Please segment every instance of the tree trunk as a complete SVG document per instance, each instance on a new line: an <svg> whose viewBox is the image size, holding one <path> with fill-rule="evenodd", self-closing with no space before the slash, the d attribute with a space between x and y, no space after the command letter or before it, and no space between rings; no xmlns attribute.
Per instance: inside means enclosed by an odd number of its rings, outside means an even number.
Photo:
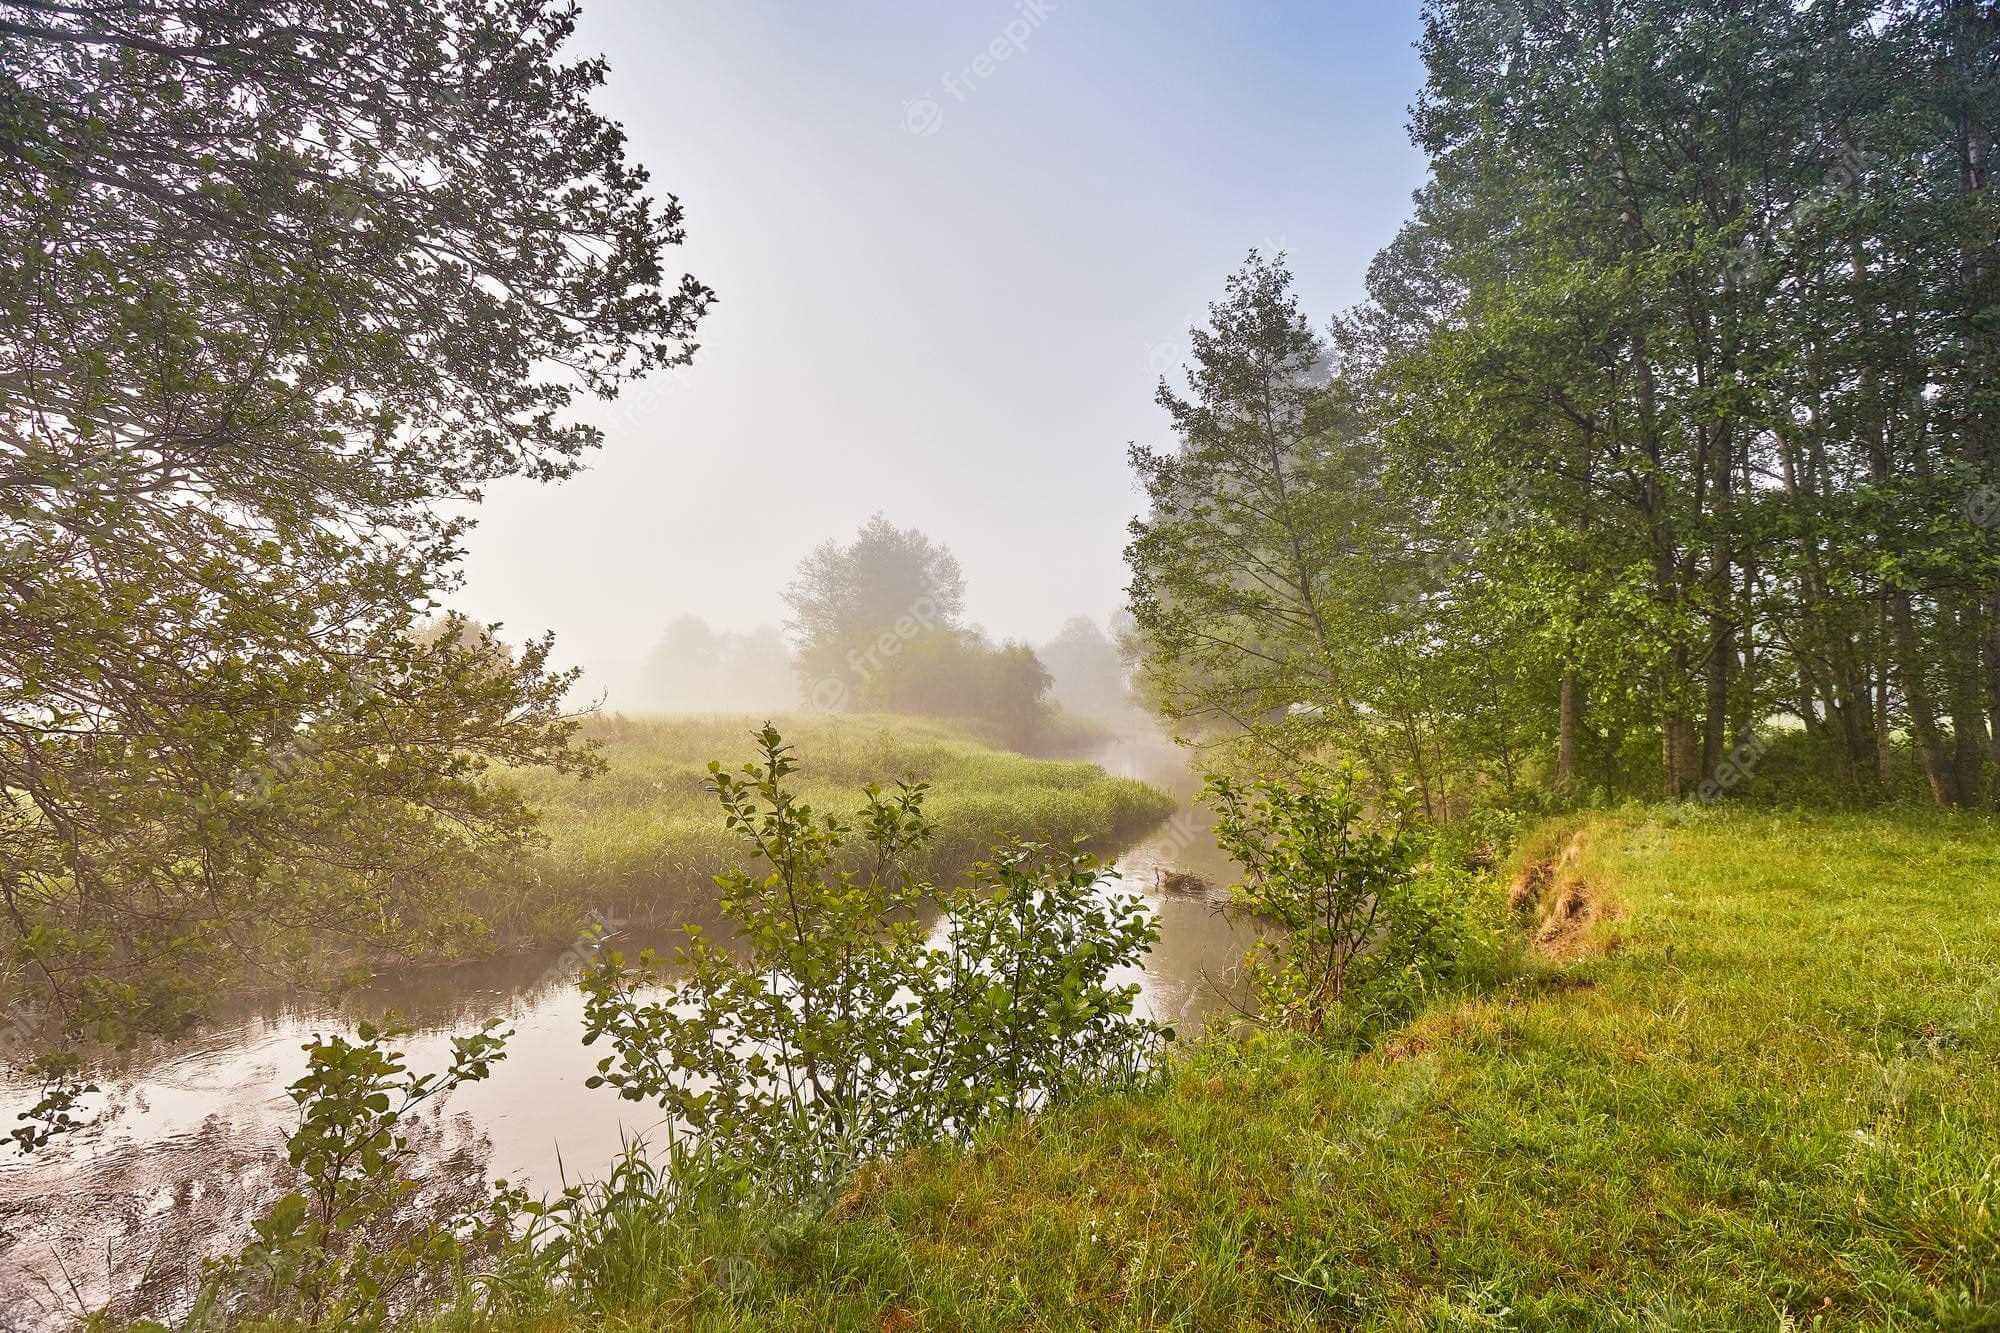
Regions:
<svg viewBox="0 0 2000 1333"><path fill-rule="evenodd" d="M1933 797L1940 807L1953 808L1958 804L1959 790L1951 759L1944 747L1937 710L1922 672L1922 662L1910 596L1899 590L1889 593L1890 613L1895 638L1897 666L1911 720L1911 729Z"/></svg>
<svg viewBox="0 0 2000 1333"><path fill-rule="evenodd" d="M1986 764L1990 742L1986 722L1986 698L1982 687L1984 647L1980 604L1971 598L1953 597L1956 606L1948 617L1952 630L1950 654L1952 672L1950 709L1953 729L1953 770L1958 804L1970 808L1980 806L1985 800Z"/></svg>
<svg viewBox="0 0 2000 1333"><path fill-rule="evenodd" d="M1990 758L1996 770L2000 770L2000 592L1989 597L1986 608L1985 632L1985 670L1989 732ZM2000 780L1995 780L1993 802L2000 807Z"/></svg>
<svg viewBox="0 0 2000 1333"><path fill-rule="evenodd" d="M1670 800L1688 800L1698 792L1701 780L1699 765L1699 734L1693 719L1684 714L1667 718L1662 726L1663 744L1663 758L1667 795Z"/></svg>
<svg viewBox="0 0 2000 1333"><path fill-rule="evenodd" d="M1700 772L1712 775L1719 770L1728 752L1728 721L1731 675L1735 654L1733 631L1724 626L1720 638L1713 646L1706 669L1706 693L1699 765Z"/></svg>
<svg viewBox="0 0 2000 1333"><path fill-rule="evenodd" d="M1559 789L1565 792L1573 790L1576 783L1579 732L1583 705L1583 687L1573 668L1564 670L1561 685L1556 783Z"/></svg>
<svg viewBox="0 0 2000 1333"><path fill-rule="evenodd" d="M1985 803L1989 749L2000 740L2000 725L1989 731L1987 715L1996 696L1991 656L1993 630L1988 621L1990 596L1959 594L1951 597L1944 623L1950 634L1949 660L1955 772L1960 804L1971 807ZM2000 294L1996 289L1992 242L1966 231L1961 238L1962 310L1967 396L1961 455L1976 486L1989 477L2000 429L1993 406L1993 378L2000 365L2000 352L1988 312ZM1979 118L1989 106L1986 69L2000 25L1990 5L1960 1L1952 5L1956 27L1952 35L1956 113L1955 133L1962 195L1975 201L1985 194L1989 185L1988 148L1992 126Z"/></svg>
<svg viewBox="0 0 2000 1333"><path fill-rule="evenodd" d="M1893 780L1893 754L1890 743L1889 680L1888 654L1883 644L1877 666L1873 694L1875 725L1874 731L1876 772L1878 781L1886 791ZM1878 646L1884 637L1878 632Z"/></svg>
<svg viewBox="0 0 2000 1333"><path fill-rule="evenodd" d="M1709 776L1719 771L1729 752L1729 714L1732 676L1737 656L1734 554L1731 536L1733 483L1735 471L1733 423L1726 414L1714 426L1711 443L1711 521L1715 525L1710 545L1709 601L1711 621L1710 652L1706 667L1706 696L1700 767ZM1725 384L1734 381L1735 353L1726 337L1718 371Z"/></svg>

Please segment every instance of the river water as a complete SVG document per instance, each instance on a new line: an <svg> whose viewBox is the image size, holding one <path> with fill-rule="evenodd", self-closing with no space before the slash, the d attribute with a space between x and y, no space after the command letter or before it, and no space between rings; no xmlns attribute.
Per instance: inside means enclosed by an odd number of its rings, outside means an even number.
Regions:
<svg viewBox="0 0 2000 1333"><path fill-rule="evenodd" d="M498 1019L514 1032L489 1080L461 1088L416 1131L427 1155L456 1169L434 1173L439 1183L483 1174L554 1192L563 1181L602 1175L627 1140L660 1131L658 1111L583 1086L603 1050L582 1046L583 998L575 980L581 957L566 950L384 977L337 1000L267 996L224 1003L197 1037L131 1055L86 1103L94 1122L24 1159L10 1147L0 1148L0 1330L50 1329L108 1301L144 1306L185 1288L201 1257L239 1243L247 1218L281 1187L283 1142L295 1111L284 1089L305 1070L304 1042L393 1012L413 1033L399 1042L413 1071L443 1068L452 1036ZM1182 798L1177 815L1117 858L1118 889L1139 893L1159 917L1162 938L1136 973L1143 1011L1190 1033L1235 1002L1238 964L1255 937L1255 925L1224 909L1219 887L1204 892L1179 874L1220 886L1230 878L1177 751L1147 739L1120 743L1096 758L1108 771L1156 782ZM0 1080L0 1118L7 1127L39 1094L28 1084ZM648 945L670 949L674 936L621 935L615 943L628 954Z"/></svg>

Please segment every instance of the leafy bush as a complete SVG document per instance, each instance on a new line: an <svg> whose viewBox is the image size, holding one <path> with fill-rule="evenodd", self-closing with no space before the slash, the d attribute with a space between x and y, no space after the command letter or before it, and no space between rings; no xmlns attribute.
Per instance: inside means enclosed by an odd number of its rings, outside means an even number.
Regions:
<svg viewBox="0 0 2000 1333"><path fill-rule="evenodd" d="M1011 642L996 645L974 629L930 628L908 635L885 633L866 650L867 669L858 675L846 698L850 706L864 711L961 720L1010 748L1026 751L1040 748L1054 723L1056 709L1047 696L1053 679L1029 646Z"/></svg>
<svg viewBox="0 0 2000 1333"><path fill-rule="evenodd" d="M1089 1084L1130 1076L1170 1031L1132 1014L1138 986L1111 980L1118 969L1135 965L1158 936L1157 925L1136 897L1101 892L1103 871L1087 856L1023 842L1003 851L970 885L938 892L909 871L932 838L923 783L869 789L856 825L803 803L788 781L797 768L791 748L768 726L758 734L760 760L735 776L712 764L710 783L730 829L769 869L721 875L723 913L738 931L734 951L714 947L694 928L674 957L670 983L650 952L632 969L612 953L586 971L586 1043L608 1036L613 1048L592 1080L631 1100L649 1100L766 1179L801 1193L827 1184L859 1158L942 1137L964 1137L986 1119ZM918 915L933 898L943 910L942 928L934 940Z"/></svg>
<svg viewBox="0 0 2000 1333"><path fill-rule="evenodd" d="M1523 830L1535 817L1528 808L1486 805L1477 805L1452 821L1425 826L1427 858L1432 867L1442 870L1480 871L1490 869L1504 859L1519 839Z"/></svg>
<svg viewBox="0 0 2000 1333"><path fill-rule="evenodd" d="M1418 841L1404 828L1367 821L1352 777L1309 766L1291 781L1210 776L1203 794L1216 813L1216 841L1244 870L1237 891L1253 910L1285 927L1258 945L1249 970L1262 1013L1270 1020L1328 1041L1363 1040L1412 1011L1422 997L1459 968L1474 942L1463 873L1440 869L1417 872Z"/></svg>
<svg viewBox="0 0 2000 1333"><path fill-rule="evenodd" d="M409 1073L400 1052L387 1045L400 1032L362 1024L352 1042L338 1035L308 1043L308 1070L288 1091L299 1108L299 1123L288 1138L288 1159L300 1176L301 1188L282 1197L253 1223L254 1238L239 1253L211 1264L187 1328L228 1327L245 1318L263 1318L302 1328L375 1329L453 1289L469 1231L496 1249L506 1238L491 1227L406 1206L421 1186L410 1171L415 1154L406 1128L414 1111L465 1083L483 1080L503 1054L505 1036L494 1024L452 1040L452 1061L440 1074Z"/></svg>
<svg viewBox="0 0 2000 1333"><path fill-rule="evenodd" d="M1832 731L1774 727L1762 731L1751 743L1750 758L1708 792L1708 799L1769 806L1794 806L1804 809L1856 809L1898 804L1927 806L1934 803L1924 775L1921 758L1907 739L1893 739L1886 748L1886 772L1867 765L1856 767L1847 756L1841 738Z"/></svg>

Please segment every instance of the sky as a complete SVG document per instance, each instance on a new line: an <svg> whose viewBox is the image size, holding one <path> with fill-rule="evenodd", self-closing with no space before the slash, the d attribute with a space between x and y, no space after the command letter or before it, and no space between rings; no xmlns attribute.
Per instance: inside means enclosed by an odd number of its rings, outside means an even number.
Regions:
<svg viewBox="0 0 2000 1333"><path fill-rule="evenodd" d="M517 639L546 631L614 707L664 625L685 612L736 631L782 621L781 589L812 546L852 534L874 511L946 542L964 566L969 616L996 637L1043 642L1072 614L1106 619L1123 603L1125 526L1142 505L1124 459L1129 442L1170 443L1154 386L1186 357L1186 335L1249 249L1288 252L1304 308L1318 326L1361 296L1367 264L1407 215L1424 163L1406 139L1407 110L1421 82L1416 0L1023 0L922 5L875 0L586 0L574 54L604 54L611 68L597 105L626 128L631 156L685 206L687 240L667 257L717 291L693 366L661 373L580 414L606 429L606 445L587 473L558 487L513 482L491 489L467 548L466 585L454 604Z"/></svg>

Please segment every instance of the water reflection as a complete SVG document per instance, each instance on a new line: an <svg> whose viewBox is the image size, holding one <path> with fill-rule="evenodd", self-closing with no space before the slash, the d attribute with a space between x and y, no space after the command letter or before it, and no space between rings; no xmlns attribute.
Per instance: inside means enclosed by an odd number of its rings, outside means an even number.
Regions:
<svg viewBox="0 0 2000 1333"><path fill-rule="evenodd" d="M241 1240L229 1227L283 1188L282 1143L294 1110L283 1090L305 1070L305 1041L393 1011L415 1032L401 1043L414 1070L443 1068L452 1036L498 1018L515 1032L490 1080L459 1089L423 1133L434 1158L485 1164L485 1173L543 1189L606 1170L625 1140L657 1130L658 1112L583 1086L602 1052L581 1045L584 1003L572 950L390 976L335 1001L261 998L234 1002L194 1040L136 1053L102 1083L95 1123L28 1158L0 1160L0 1330L46 1328L113 1298L164 1293L188 1277L199 1252L218 1252ZM1230 871L1200 813L1184 801L1181 812L1118 860L1123 888L1140 893L1161 918L1162 938L1138 973L1144 1011L1189 1033L1236 1001L1236 968L1256 928L1192 885L1227 883ZM1146 778L1187 797L1193 789L1177 751L1160 743L1135 742L1108 750L1099 760L1114 772ZM629 930L618 939L620 948L672 947L678 932ZM34 1087L0 1081L6 1118L35 1101Z"/></svg>

